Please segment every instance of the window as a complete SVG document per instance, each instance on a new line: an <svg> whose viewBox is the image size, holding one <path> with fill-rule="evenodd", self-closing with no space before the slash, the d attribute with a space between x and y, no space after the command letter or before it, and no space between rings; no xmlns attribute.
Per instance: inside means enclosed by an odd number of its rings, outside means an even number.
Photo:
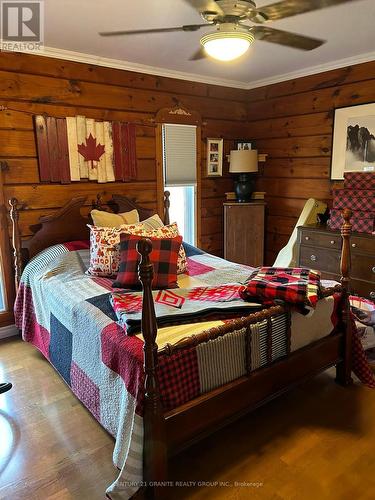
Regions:
<svg viewBox="0 0 375 500"><path fill-rule="evenodd" d="M195 245L197 236L196 231L196 191L197 163L196 126L176 124L164 124L162 130L163 160L163 168L165 188L170 191L170 220L177 222L181 234L186 242Z"/></svg>
<svg viewBox="0 0 375 500"><path fill-rule="evenodd" d="M4 200L3 181L3 172L0 168L0 205L1 209L0 216L0 327L9 325L14 322L13 313L10 306L14 301L14 280L12 271L13 265L12 259L9 250L9 243L8 222L6 216L7 212Z"/></svg>
<svg viewBox="0 0 375 500"><path fill-rule="evenodd" d="M195 209L195 185L188 185L184 186L165 186L170 192L170 220L173 222L177 222L180 233L183 237L184 241L190 244L194 245L196 242Z"/></svg>
<svg viewBox="0 0 375 500"><path fill-rule="evenodd" d="M0 263L1 274L0 279L0 313L5 311L6 310L5 303L4 286L3 279L2 263Z"/></svg>

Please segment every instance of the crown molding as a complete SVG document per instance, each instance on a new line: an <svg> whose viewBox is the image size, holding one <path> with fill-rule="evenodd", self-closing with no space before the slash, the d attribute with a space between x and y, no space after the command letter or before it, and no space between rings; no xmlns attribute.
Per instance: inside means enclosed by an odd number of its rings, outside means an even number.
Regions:
<svg viewBox="0 0 375 500"><path fill-rule="evenodd" d="M208 76L204 76L193 73L187 73L169 69L130 62L87 54L68 50L49 47L44 46L43 50L38 52L24 50L23 52L31 54L83 63L134 72L177 79L235 88L243 89L247 89L247 83L235 80L217 78Z"/></svg>
<svg viewBox="0 0 375 500"><path fill-rule="evenodd" d="M375 60L375 51L334 61L271 77L250 82L217 78L156 67L125 61L92 55L68 50L49 47L44 47L44 49L37 53L34 51L21 51L26 53L76 62L141 73L177 79L248 90L278 83L285 81L320 73L352 65L373 61Z"/></svg>

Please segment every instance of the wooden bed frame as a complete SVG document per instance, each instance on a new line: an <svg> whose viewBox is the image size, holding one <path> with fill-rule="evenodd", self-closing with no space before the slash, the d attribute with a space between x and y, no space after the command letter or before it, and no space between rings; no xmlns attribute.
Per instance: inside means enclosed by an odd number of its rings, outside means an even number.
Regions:
<svg viewBox="0 0 375 500"><path fill-rule="evenodd" d="M250 372L249 366L246 375L196 398L166 413L162 406L157 374L158 361L157 328L151 285L153 274L153 267L149 258L152 247L150 240L142 240L137 247L141 257L139 275L143 289L142 329L144 340L145 401L144 412L144 482L162 483L168 476L168 457L175 454L211 433L330 367L336 366L336 381L340 384L346 386L352 383L351 373L352 363L352 333L350 317L349 292L351 210L343 210L344 221L341 232L343 241L341 257L341 281L342 289L340 326L337 332L292 353L256 371ZM10 214L13 225L13 242L15 279L17 288L23 267L29 258L50 245L67 241L88 239L89 233L86 225L89 221L82 216L79 211L86 198L75 198L52 216L40 218L40 225L33 236L26 240L22 240L18 224L19 215L17 199L10 200L11 209ZM232 323L209 329L198 336L192 336L172 347L173 350L196 344L198 340L215 338L228 332L247 327L252 323L269 318L273 315L285 311L281 305L236 320ZM114 206L115 211L122 212L135 208L139 210L141 221L149 216L151 210L144 209L128 198L115 194L107 204ZM166 498L162 487L148 487L147 493L159 498ZM164 202L164 220L169 223L169 193L165 192ZM101 201L99 196L94 206L101 208Z"/></svg>

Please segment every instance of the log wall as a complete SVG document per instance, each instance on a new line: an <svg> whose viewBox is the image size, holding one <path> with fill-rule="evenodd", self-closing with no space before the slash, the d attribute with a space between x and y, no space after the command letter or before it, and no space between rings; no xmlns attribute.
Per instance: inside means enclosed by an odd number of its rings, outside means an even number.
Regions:
<svg viewBox="0 0 375 500"><path fill-rule="evenodd" d="M332 185L330 173L334 108L367 103L375 101L375 61L318 74L248 91L248 124L246 128L249 139L253 139L260 152L268 153L268 158L258 182L258 190L267 192L268 215L266 225L266 263L272 264L278 252L286 243L307 198L312 197L330 202Z"/></svg>
<svg viewBox="0 0 375 500"><path fill-rule="evenodd" d="M40 215L50 213L75 195L87 195L87 211L97 192L102 192L106 198L112 193L120 193L134 197L144 206L156 209L156 151L155 128L151 123L160 108L179 106L199 112L203 118L202 135L202 201L201 212L203 220L202 247L211 252L221 255L223 250L223 232L222 205L225 191L232 190L233 184L227 172L228 166L224 166L224 177L212 179L206 178L205 145L207 137L222 137L226 139L225 148L227 153L231 147L231 140L242 136L247 111L246 107L247 91L154 76L29 55L2 52L0 56L0 105L10 108L0 112L0 158L8 163L9 168L4 175L4 199L15 196L25 204L26 210L22 211L20 221L23 236L30 235L29 225L36 223ZM98 119L137 121L137 140L138 176L135 182L99 184L95 182L81 182L68 185L52 184L40 184L32 115L46 113L52 116L73 116L79 114Z"/></svg>
<svg viewBox="0 0 375 500"><path fill-rule="evenodd" d="M287 241L305 201L309 196L329 201L332 185L329 179L334 107L365 103L375 101L375 62L358 65L285 82L248 91L149 75L23 54L0 53L0 106L8 108L0 112L0 160L8 163L9 169L3 173L3 197L5 204L10 197L15 196L26 205L19 220L24 237L30 234L29 226L36 223L39 217L50 213L61 206L74 196L87 194L87 212L98 191L109 198L112 193L120 193L133 197L143 205L156 210L157 195L156 184L156 130L152 122L158 110L165 107L181 106L200 113L203 121L202 136L201 186L202 248L217 255L223 254L223 203L226 191L233 191L233 179L228 173L228 163L224 161L223 177L209 179L206 175L206 137L224 137L225 156L233 147L235 139L244 138L253 140L260 152L269 154L258 182L258 190L267 191L268 214L266 228L266 263L272 263L278 251ZM97 119L132 121L138 122L137 133L138 176L135 182L99 184L95 182L81 182L68 185L40 183L32 115L44 113L61 117L80 114Z"/></svg>

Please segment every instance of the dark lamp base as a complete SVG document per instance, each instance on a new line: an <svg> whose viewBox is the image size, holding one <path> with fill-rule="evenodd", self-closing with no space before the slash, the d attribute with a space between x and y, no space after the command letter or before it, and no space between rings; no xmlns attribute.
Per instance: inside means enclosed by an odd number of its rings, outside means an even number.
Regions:
<svg viewBox="0 0 375 500"><path fill-rule="evenodd" d="M235 182L235 191L238 203L242 203L249 202L251 201L251 196L254 190L254 185L255 179L249 174L243 173L245 174L239 174L238 178Z"/></svg>

